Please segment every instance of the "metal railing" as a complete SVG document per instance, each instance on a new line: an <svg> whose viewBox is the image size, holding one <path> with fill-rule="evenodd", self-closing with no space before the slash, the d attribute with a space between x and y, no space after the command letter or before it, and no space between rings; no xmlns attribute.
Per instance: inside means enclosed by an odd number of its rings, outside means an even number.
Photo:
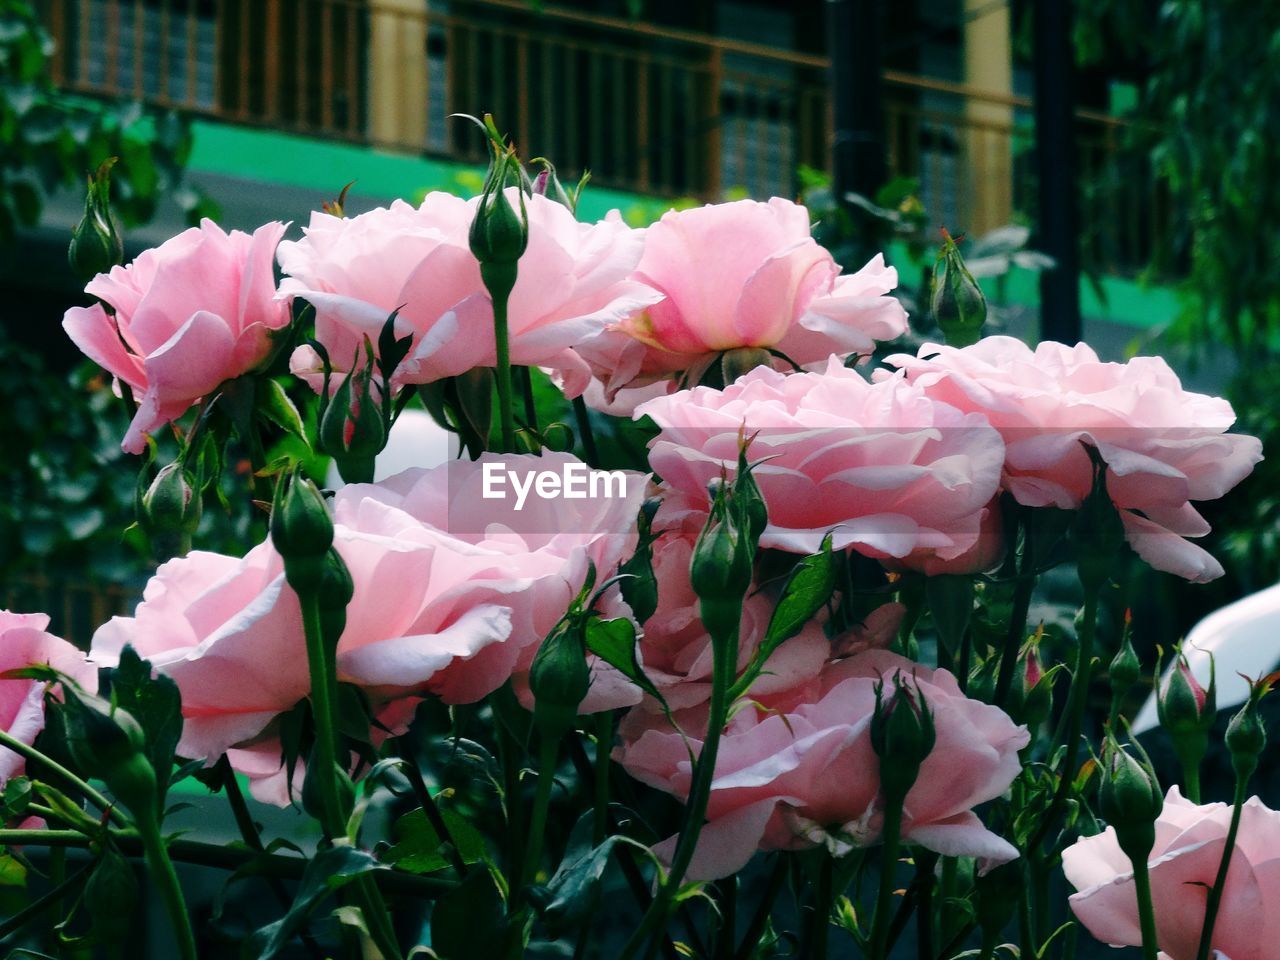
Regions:
<svg viewBox="0 0 1280 960"><path fill-rule="evenodd" d="M69 90L134 98L226 120L469 161L483 161L483 144L472 127L449 119L451 114L493 112L527 155L548 155L569 172L589 167L598 183L647 194L715 199L736 188L756 196L794 194L801 167L826 168L829 158L830 120L826 58L554 7L533 8L523 0L378 0L41 0L47 24L56 40L55 80ZM932 217L958 231L979 232L1015 219L1034 219L1034 141L1029 102L934 79L894 73L886 76L885 107L891 171L920 179L922 198ZM1143 268L1168 214L1143 156L1125 149L1125 128L1111 117L1079 113L1085 262L1095 271L1128 273Z"/></svg>

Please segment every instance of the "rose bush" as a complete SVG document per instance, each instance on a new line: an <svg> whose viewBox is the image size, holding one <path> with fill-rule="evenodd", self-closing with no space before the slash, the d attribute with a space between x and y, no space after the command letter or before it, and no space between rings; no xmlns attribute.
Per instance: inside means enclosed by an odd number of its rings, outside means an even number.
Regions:
<svg viewBox="0 0 1280 960"><path fill-rule="evenodd" d="M871 369L869 354L907 329L893 270L879 257L849 276L811 236L807 210L780 198L670 212L648 229L576 219L577 198L546 163L536 180L486 118L492 160L480 199L434 195L345 219L338 203L277 249L283 280L270 274L281 224L244 236L205 224L89 284L104 303L67 313L71 337L139 396L127 450L169 420L179 441L172 461L142 467L139 535L168 554L132 612L97 628L88 662L33 615L0 614L0 710L12 751L0 753L7 842L0 883L28 883L29 905L1 923L30 952L65 951L86 914L85 948L123 949L133 857L141 857L175 934L167 956L217 955L230 936L243 957L282 957L295 939L318 956L521 957L896 958L912 950L932 960L1072 957L1069 911L1101 941L1142 946L1145 960L1205 960L1200 943L1238 960L1269 956L1275 814L1247 796L1267 742L1259 705L1275 678L1258 678L1227 732L1237 803L1199 807L1200 767L1216 712L1214 685L1145 676L1128 615L1138 559L1192 581L1215 575L1215 561L1185 539L1208 531L1194 504L1226 495L1261 457L1257 441L1230 434L1230 405L1186 390L1158 357L1104 364L1089 348L980 337L986 300L947 236L927 302L952 346L930 345ZM232 468L246 497L270 511L270 539L233 556L201 550L201 506ZM327 456L346 481L369 478L403 410L457 436L458 459L321 492ZM1163 789L1143 750L1116 742L1144 690L1154 688L1191 802ZM179 840L174 792L203 806L226 794L240 841L214 844L202 813ZM174 859L234 872L218 902L193 913ZM41 845L82 848L83 870L24 870ZM301 808L309 820L256 818L236 773L259 800ZM1058 863L1079 892L1058 897ZM241 892L268 878L273 900ZM233 932L236 914L262 926Z"/></svg>

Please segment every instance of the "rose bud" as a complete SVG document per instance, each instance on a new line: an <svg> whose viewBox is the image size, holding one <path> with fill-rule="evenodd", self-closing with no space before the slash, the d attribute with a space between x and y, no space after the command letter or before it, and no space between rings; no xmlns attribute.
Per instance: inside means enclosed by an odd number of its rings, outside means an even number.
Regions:
<svg viewBox="0 0 1280 960"><path fill-rule="evenodd" d="M881 763L880 773L883 792L893 802L903 799L916 781L921 765L933 749L936 739L933 717L917 681L914 694L901 675L895 673L893 694L886 700L883 696L883 681L875 687L875 706L870 727L871 744Z"/></svg>
<svg viewBox="0 0 1280 960"><path fill-rule="evenodd" d="M89 178L83 217L74 229L68 252L69 263L75 273L87 281L123 263L124 253L123 241L109 202L110 170L117 158L109 158L101 164L95 174Z"/></svg>
<svg viewBox="0 0 1280 960"><path fill-rule="evenodd" d="M978 341L987 315L987 303L980 287L967 268L955 242L944 229L944 242L939 251L930 281L930 307L932 314L948 345L958 347L968 346Z"/></svg>
<svg viewBox="0 0 1280 960"><path fill-rule="evenodd" d="M67 745L76 764L92 778L103 781L115 797L140 820L155 817L158 798L156 773L145 752L145 733L132 715L101 697L77 689L64 683Z"/></svg>
<svg viewBox="0 0 1280 960"><path fill-rule="evenodd" d="M162 468L145 491L140 494L135 505L138 522L151 540L156 554L166 559L175 556L185 556L189 550L191 538L199 526L202 513L202 501L191 477L180 462L173 462Z"/></svg>
<svg viewBox="0 0 1280 960"><path fill-rule="evenodd" d="M565 619L543 642L535 656L529 672L529 686L534 698L534 721L543 735L555 743L575 726L579 706L587 695L591 678L581 626L575 617Z"/></svg>
<svg viewBox="0 0 1280 960"><path fill-rule="evenodd" d="M374 357L366 339L366 361L362 367L352 369L325 405L320 415L318 439L320 450L334 459L344 482L372 482L375 457L386 447L387 433L381 402L382 387L377 384L375 400Z"/></svg>
<svg viewBox="0 0 1280 960"><path fill-rule="evenodd" d="M1163 796L1157 779L1145 754L1139 759L1132 756L1119 745L1112 733L1108 732L1102 760L1102 778L1099 793L1099 809L1103 817L1115 830L1120 847L1133 860L1145 860L1150 853L1155 841L1154 825L1163 808Z"/></svg>
<svg viewBox="0 0 1280 960"><path fill-rule="evenodd" d="M1247 781L1256 769L1267 740L1265 725L1260 715L1259 704L1261 697L1270 691L1270 683L1266 680L1252 685L1249 699L1232 718L1226 732L1225 739L1237 778L1242 782Z"/></svg>
<svg viewBox="0 0 1280 960"><path fill-rule="evenodd" d="M1109 665L1108 674L1112 695L1112 717L1118 716L1121 704L1128 693L1141 678L1141 663L1131 642L1132 622L1131 611L1126 610L1124 628L1121 645Z"/></svg>
<svg viewBox="0 0 1280 960"><path fill-rule="evenodd" d="M1192 673L1184 656L1179 651L1171 668L1160 683L1157 694L1157 704L1160 723L1170 737L1177 755L1190 780L1198 782L1198 768L1208 748L1208 738L1216 717L1216 678L1211 659L1211 676L1208 690L1203 688ZM1198 785L1192 789L1193 794L1198 794Z"/></svg>

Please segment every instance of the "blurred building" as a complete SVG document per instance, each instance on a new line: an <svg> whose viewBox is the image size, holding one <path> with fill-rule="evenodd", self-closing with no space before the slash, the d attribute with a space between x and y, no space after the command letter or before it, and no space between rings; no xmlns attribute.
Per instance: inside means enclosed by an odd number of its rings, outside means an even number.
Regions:
<svg viewBox="0 0 1280 960"><path fill-rule="evenodd" d="M565 0L549 5L525 0L42 0L40 7L57 44L54 76L65 88L91 94L140 98L244 129L279 131L466 164L483 161L481 137L450 114L492 112L528 156L546 155L570 173L589 167L597 184L645 196L715 199L740 191L753 196L794 195L803 169L825 170L829 157L830 106L824 0ZM897 0L886 4L884 110L887 165L892 175L916 178L930 218L958 232L977 233L1034 216L1033 134L1027 71L1014 68L1011 0ZM1124 130L1110 109L1114 91L1094 89L1078 117L1086 267L1107 274L1132 274L1144 266L1163 212L1146 170L1135 170L1121 149ZM271 179L258 152L244 149L245 177ZM313 163L303 150L278 159L296 168ZM335 171L323 185L335 191L348 177Z"/></svg>

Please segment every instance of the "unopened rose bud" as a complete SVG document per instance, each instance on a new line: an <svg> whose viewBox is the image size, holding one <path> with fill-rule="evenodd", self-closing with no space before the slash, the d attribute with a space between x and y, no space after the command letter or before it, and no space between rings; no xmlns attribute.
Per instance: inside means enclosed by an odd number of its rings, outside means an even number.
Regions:
<svg viewBox="0 0 1280 960"><path fill-rule="evenodd" d="M514 267L526 249L528 241L528 220L523 191L520 187L520 172L519 161L512 149L491 143L493 154L489 173L470 228L469 241L471 252L483 267L502 267L512 270L512 284L514 284ZM506 194L508 186L515 186L520 209L518 214Z"/></svg>
<svg viewBox="0 0 1280 960"><path fill-rule="evenodd" d="M981 288L968 270L954 240L944 231L944 242L938 254L930 282L930 306L932 314L948 345L956 347L966 347L978 341L987 316L987 304Z"/></svg>
<svg viewBox="0 0 1280 960"><path fill-rule="evenodd" d="M587 694L590 683L590 673L586 658L586 650L580 626L573 622L562 623L540 646L529 671L529 686L535 700L534 721L544 736L558 739L575 726L579 706Z"/></svg>
<svg viewBox="0 0 1280 960"><path fill-rule="evenodd" d="M1267 733L1259 708L1261 697L1271 690L1269 682L1263 681L1252 686L1249 698L1229 722L1225 737L1226 745L1231 755L1233 768L1239 781L1246 781L1253 775L1267 742Z"/></svg>
<svg viewBox="0 0 1280 960"><path fill-rule="evenodd" d="M542 165L543 169L533 181L532 194L540 196L544 196L566 207L572 213L576 213L579 195L582 186L586 179L586 175L572 194L569 192L560 180L553 164L545 158L536 158L530 163Z"/></svg>
<svg viewBox="0 0 1280 960"><path fill-rule="evenodd" d="M1072 535L1075 544L1078 577L1086 589L1099 590L1108 580L1125 543L1123 525L1107 489L1107 465L1095 447L1085 444L1092 465L1093 475L1091 490L1076 513Z"/></svg>
<svg viewBox="0 0 1280 960"><path fill-rule="evenodd" d="M655 539L651 529L652 519L656 512L658 501L649 499L643 506L637 518L638 545L636 551L618 570L623 577L619 586L622 594L638 624L644 624L657 609L658 595L658 585L653 569L653 543Z"/></svg>
<svg viewBox="0 0 1280 960"><path fill-rule="evenodd" d="M346 609L354 596L354 582L345 563L334 547L330 547L326 553L319 577L320 585L317 593L322 633L326 643L331 649L335 649L346 626Z"/></svg>
<svg viewBox="0 0 1280 960"><path fill-rule="evenodd" d="M762 493L753 475L754 465L750 464L747 458L747 449L750 441L742 436L739 441L738 461L732 489L732 498L739 514L743 519L743 528L746 533L749 552L753 554L768 523L767 507Z"/></svg>
<svg viewBox="0 0 1280 960"><path fill-rule="evenodd" d="M202 513L202 502L192 479L180 462L173 462L162 468L147 488L138 498L136 508L138 522L151 540L157 553L167 556L184 555L189 549L190 538L198 528Z"/></svg>
<svg viewBox="0 0 1280 960"><path fill-rule="evenodd" d="M881 760L880 777L883 793L893 802L900 802L907 794L917 778L921 765L932 751L937 739L933 716L918 685L912 689L898 672L893 678L894 689L888 697L884 697L884 682L878 683L875 688L876 701L870 727L870 738L874 751Z"/></svg>
<svg viewBox="0 0 1280 960"><path fill-rule="evenodd" d="M104 782L116 798L138 817L153 817L158 799L156 773L146 755L145 733L132 715L101 697L64 685L67 746L77 765L90 777Z"/></svg>
<svg viewBox="0 0 1280 960"><path fill-rule="evenodd" d="M1010 690L1008 712L1012 718L1033 730L1043 724L1051 712L1054 680L1057 674L1056 670L1044 671L1038 656L1038 642L1044 631L1041 627L1035 639L1028 643L1019 661L1016 678Z"/></svg>
<svg viewBox="0 0 1280 960"><path fill-rule="evenodd" d="M1183 655L1179 651L1170 670L1166 673L1157 690L1157 704L1160 723L1170 737L1179 759L1185 769L1197 769L1208 748L1209 733L1216 718L1216 677L1211 665L1211 677L1207 691L1196 679Z"/></svg>
<svg viewBox="0 0 1280 960"><path fill-rule="evenodd" d="M318 437L320 450L334 459L344 482L372 482L375 458L386 447L387 433L381 402L382 388L375 382L374 361L371 351L364 364L348 373L324 408L320 418Z"/></svg>
<svg viewBox="0 0 1280 960"><path fill-rule="evenodd" d="M124 254L123 241L110 205L110 170L117 158L110 158L101 164L95 174L88 179L84 215L73 231L68 253L69 263L76 274L86 281L101 273L105 273L123 262Z"/></svg>
<svg viewBox="0 0 1280 960"><path fill-rule="evenodd" d="M1131 613L1126 609L1125 624L1121 644L1118 651L1111 661L1107 671L1115 704L1121 702L1142 676L1141 663L1131 641Z"/></svg>
<svg viewBox="0 0 1280 960"><path fill-rule="evenodd" d="M1108 824L1114 828L1121 848L1132 859L1146 858L1155 843L1154 825L1163 808L1163 793L1146 754L1137 759L1121 747L1112 734L1108 733L1103 752L1099 798L1099 811Z"/></svg>
<svg viewBox="0 0 1280 960"><path fill-rule="evenodd" d="M270 523L272 544L284 560L288 583L299 593L314 592L323 586L327 553L333 542L333 522L323 497L314 483L301 475L300 467L295 466L291 471L281 476L277 483Z"/></svg>
<svg viewBox="0 0 1280 960"><path fill-rule="evenodd" d="M740 600L750 586L752 575L753 551L748 550L746 533L741 526L742 519L727 486L721 485L716 488L714 502L703 529L695 543L690 568L690 580L695 593L703 600Z"/></svg>

